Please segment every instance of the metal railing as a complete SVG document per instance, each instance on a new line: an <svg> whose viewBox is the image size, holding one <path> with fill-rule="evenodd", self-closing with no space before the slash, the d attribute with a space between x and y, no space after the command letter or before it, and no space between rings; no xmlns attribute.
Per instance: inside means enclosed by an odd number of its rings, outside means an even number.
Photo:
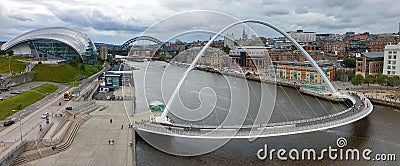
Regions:
<svg viewBox="0 0 400 166"><path fill-rule="evenodd" d="M373 107L369 100L362 95L360 95L360 99L364 106L358 110L351 108L345 110L337 113L317 118L294 121L265 125L249 128L252 130L243 130L244 127L252 127L250 126L237 126L237 129L233 126L229 126L211 129L210 126L204 126L204 129L200 126L192 126L188 127L188 125L180 126L163 126L158 124L140 123L140 122L135 124L135 129L144 131L167 135L185 137L218 138L224 138L222 137L230 138L239 137L243 138L258 137L263 137L292 134L326 129L343 125L356 121L366 116L371 112ZM255 132L255 131L263 130L260 132ZM257 133L254 135L251 133Z"/></svg>
<svg viewBox="0 0 400 166"><path fill-rule="evenodd" d="M9 152L4 155L3 154L1 158L0 159L0 165L8 165L12 163L11 159L16 157L22 152L21 148L24 148L25 144L26 146L26 142L25 140L21 142L18 142L18 145L15 147ZM7 164L7 159L9 159L9 161ZM20 150L20 151L18 154L17 152Z"/></svg>
<svg viewBox="0 0 400 166"><path fill-rule="evenodd" d="M52 121L50 124L45 126L39 136L39 138L43 138L50 129L54 123Z"/></svg>
<svg viewBox="0 0 400 166"><path fill-rule="evenodd" d="M58 131L63 127L67 120L67 118L70 116L67 114L65 114L59 122L54 131L56 132L53 132L50 136L51 138L54 137L54 136L57 132Z"/></svg>

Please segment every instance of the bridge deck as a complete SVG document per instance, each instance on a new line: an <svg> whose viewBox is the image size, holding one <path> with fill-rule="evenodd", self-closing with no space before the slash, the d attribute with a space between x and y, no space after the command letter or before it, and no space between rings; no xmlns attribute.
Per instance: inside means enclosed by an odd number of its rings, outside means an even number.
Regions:
<svg viewBox="0 0 400 166"><path fill-rule="evenodd" d="M327 129L336 127L351 123L363 118L371 113L373 106L367 98L354 95L353 96L356 102L354 106L338 113L326 116L310 119L276 123L272 123L265 125L228 126L201 126L193 125L175 124L169 126L151 123L144 123L140 122L135 124L135 129L139 132L147 132L164 135L180 137L195 138L208 138L212 139L235 138L247 138L266 137L302 133Z"/></svg>

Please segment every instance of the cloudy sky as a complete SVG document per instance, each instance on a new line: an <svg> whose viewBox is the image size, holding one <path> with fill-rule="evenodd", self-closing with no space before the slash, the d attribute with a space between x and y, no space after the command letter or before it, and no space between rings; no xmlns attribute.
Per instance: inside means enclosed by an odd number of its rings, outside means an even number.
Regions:
<svg viewBox="0 0 400 166"><path fill-rule="evenodd" d="M290 31L300 29L307 31L314 31L318 33L343 33L347 31L377 33L398 32L400 19L400 2L396 0L385 0L381 1L371 0L286 0L221 0L209 1L179 0L137 0L133 1L111 0L94 0L90 1L82 0L51 1L45 0L0 0L0 41L5 41L13 38L24 32L40 28L60 26L76 29L87 34L95 42L103 42L115 44L121 44L127 40L140 34L156 23L172 15L193 10L209 10L221 12L239 19L256 19L265 21L279 27L285 31ZM201 26L213 26L212 22L207 21L211 19L192 19L178 17L172 20L178 23L187 22L202 22ZM187 30L188 26L175 26L174 29L182 28Z"/></svg>

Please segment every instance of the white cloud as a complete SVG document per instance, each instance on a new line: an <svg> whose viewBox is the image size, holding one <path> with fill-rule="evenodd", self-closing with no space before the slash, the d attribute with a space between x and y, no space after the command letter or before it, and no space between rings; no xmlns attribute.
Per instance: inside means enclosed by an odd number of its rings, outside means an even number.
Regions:
<svg viewBox="0 0 400 166"><path fill-rule="evenodd" d="M142 0L129 2L121 0L100 0L92 1L86 0L58 1L24 0L20 1L2 0L0 4L0 40L8 40L24 32L40 28L56 26L63 26L76 29L88 34L94 42L103 42L121 44L125 41L140 34L143 30L160 20L171 15L186 11L197 10L210 10L222 12L241 19L260 19L271 23L287 31L294 30L301 28L307 31L314 31L320 33L343 33L347 31L363 32L368 31L372 33L397 32L400 12L398 9L396 0L391 0L380 2L369 0L356 0L352 1L340 0L331 1L287 0L273 0L269 1L253 0L231 0L205 1L183 0ZM216 23L203 20L185 19L187 20L176 20L179 25L174 30L188 30L193 23L201 21L197 26L215 29L219 27Z"/></svg>

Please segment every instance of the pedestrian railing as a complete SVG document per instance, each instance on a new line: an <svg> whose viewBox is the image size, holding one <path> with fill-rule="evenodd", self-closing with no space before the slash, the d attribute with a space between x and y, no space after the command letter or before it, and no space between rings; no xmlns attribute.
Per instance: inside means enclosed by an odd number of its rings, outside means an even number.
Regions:
<svg viewBox="0 0 400 166"><path fill-rule="evenodd" d="M55 133L54 131L50 136L52 139L57 132L58 131L63 127L69 117L69 114L65 114L59 122L58 125L57 124L55 131L54 129Z"/></svg>
<svg viewBox="0 0 400 166"><path fill-rule="evenodd" d="M22 153L24 146L25 148L26 142L25 140L22 141L17 143L19 144L10 151L10 152L3 154L3 153L1 154L0 163L1 166L6 165L10 165L12 161L12 159L16 158L20 153Z"/></svg>
<svg viewBox="0 0 400 166"><path fill-rule="evenodd" d="M43 138L50 129L54 123L52 121L50 124L46 125L45 126L42 130L39 136L39 138Z"/></svg>
<svg viewBox="0 0 400 166"><path fill-rule="evenodd" d="M242 138L259 137L266 137L271 136L292 134L326 129L343 125L356 121L366 116L371 112L373 107L368 99L362 96L359 101L365 105L358 110L355 108L349 108L343 111L333 114L317 118L294 121L287 122L273 123L266 125L257 125L235 126L223 126L212 128L210 126L186 125L181 125L165 126L157 124L147 123L142 123L140 122L135 124L135 129L143 131L175 136L186 137L192 137L209 138L216 137L231 138L238 137Z"/></svg>

